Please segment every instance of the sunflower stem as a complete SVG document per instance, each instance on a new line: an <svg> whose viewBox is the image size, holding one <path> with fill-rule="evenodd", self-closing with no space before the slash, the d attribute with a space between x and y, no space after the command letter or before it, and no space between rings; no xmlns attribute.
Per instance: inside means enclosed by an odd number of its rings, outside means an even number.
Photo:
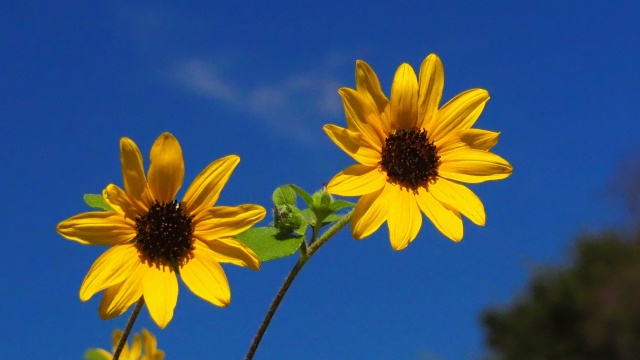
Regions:
<svg viewBox="0 0 640 360"><path fill-rule="evenodd" d="M306 256L302 254L286 278L271 304L257 332L245 357L245 360L252 360L255 353L269 325L288 289L303 267L313 254L339 231L349 223L353 214L353 210L351 210L323 234L317 240L307 247L305 252Z"/></svg>
<svg viewBox="0 0 640 360"><path fill-rule="evenodd" d="M308 247L307 252L310 257L322 246L330 239L339 231L347 225L351 220L354 210L351 210L346 214L324 233L313 243Z"/></svg>
<svg viewBox="0 0 640 360"><path fill-rule="evenodd" d="M308 249L306 241L302 241L299 250L301 260L302 259L308 259Z"/></svg>
<svg viewBox="0 0 640 360"><path fill-rule="evenodd" d="M115 351L113 356L113 360L118 360L121 353L127 341L127 339L140 312L144 303L144 298L140 297L135 306L127 324L120 339L117 347Z"/></svg>

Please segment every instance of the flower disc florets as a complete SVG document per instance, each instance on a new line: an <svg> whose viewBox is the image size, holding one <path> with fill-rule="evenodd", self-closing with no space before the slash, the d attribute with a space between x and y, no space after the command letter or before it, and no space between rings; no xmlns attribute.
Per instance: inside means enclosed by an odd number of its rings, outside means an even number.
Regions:
<svg viewBox="0 0 640 360"><path fill-rule="evenodd" d="M192 221L193 217L185 214L182 209L181 202L174 201L167 203L154 203L146 214L136 218L136 223L137 235L135 239L137 247L141 254L149 261L153 263L160 262L178 263L186 257L190 251L194 250L192 234L193 230Z"/></svg>
<svg viewBox="0 0 640 360"><path fill-rule="evenodd" d="M409 130L399 129L389 135L386 140L385 146L383 147L380 164L386 172L390 182L401 184L415 191L418 186L427 182L433 182L438 175L438 168L440 156L438 156L435 145L427 139L427 131L413 127Z"/></svg>

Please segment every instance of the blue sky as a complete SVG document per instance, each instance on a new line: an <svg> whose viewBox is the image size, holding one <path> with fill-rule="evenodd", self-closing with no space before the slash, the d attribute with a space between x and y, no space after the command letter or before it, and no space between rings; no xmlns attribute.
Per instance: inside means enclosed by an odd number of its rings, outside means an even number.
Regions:
<svg viewBox="0 0 640 360"><path fill-rule="evenodd" d="M343 232L313 257L286 297L258 351L256 359L474 359L484 354L478 312L490 305L508 302L526 284L527 274L539 264L564 261L574 235L613 226L623 226L629 219L622 205L611 198L610 185L621 160L639 157L640 111L640 4L631 1L443 2L246 1L242 3L42 2L0 4L0 118L4 244L1 261L0 358L80 358L87 347L109 347L111 331L126 324L126 315L106 322L98 317L99 296L84 304L78 298L79 284L103 248L82 246L64 239L54 232L57 222L86 210L81 195L100 192L109 182L121 183L117 142L123 135L134 139L146 157L157 135L170 130L182 144L187 169L185 184L214 159L234 153L242 158L218 204L257 203L269 208L271 191L279 185L292 182L312 192L352 162L321 131L323 123L345 125L338 87L354 87L355 60L363 59L375 69L387 94L397 66L406 61L417 69L425 55L436 52L445 64L445 100L474 86L487 89L492 96L476 126L503 133L495 151L513 163L514 173L508 180L471 186L484 202L488 224L481 228L466 222L463 242L453 244L425 221L418 238L404 251L392 252L385 228L359 243ZM157 328L144 309L134 329L146 327L156 334L169 359L242 358L272 298L295 258L264 263L260 272L226 266L233 299L228 309L211 306L182 287L173 321L164 331Z"/></svg>

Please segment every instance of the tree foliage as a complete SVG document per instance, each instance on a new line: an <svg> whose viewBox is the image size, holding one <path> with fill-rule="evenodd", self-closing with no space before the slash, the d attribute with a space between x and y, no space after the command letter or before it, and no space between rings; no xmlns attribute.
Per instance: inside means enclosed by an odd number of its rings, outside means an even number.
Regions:
<svg viewBox="0 0 640 360"><path fill-rule="evenodd" d="M625 236L611 232L579 238L576 244L572 264L565 268L540 272L533 277L526 292L508 307L487 309L481 316L485 332L485 340L492 353L491 359L508 359L524 360L531 359L592 360L640 359L640 231L633 236Z"/></svg>

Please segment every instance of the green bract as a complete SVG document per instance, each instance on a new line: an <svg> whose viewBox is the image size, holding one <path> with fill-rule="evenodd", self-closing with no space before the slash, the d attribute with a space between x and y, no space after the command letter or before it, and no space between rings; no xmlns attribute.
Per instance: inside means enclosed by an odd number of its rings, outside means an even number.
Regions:
<svg viewBox="0 0 640 360"><path fill-rule="evenodd" d="M87 205L95 209L97 209L107 211L113 211L113 209L104 199L101 194L84 194L83 199Z"/></svg>
<svg viewBox="0 0 640 360"><path fill-rule="evenodd" d="M343 200L335 200L326 192L324 188L311 195L302 189L294 185L285 185L276 189L273 193L272 198L274 205L273 210L274 220L271 227L252 228L238 235L237 238L252 249L262 261L272 260L292 255L298 250L303 243L308 226L312 226L311 242L315 240L320 229L324 226L335 222L341 219L343 215L337 214L339 210L354 206L354 204ZM297 195L301 198L309 208L303 209L297 208Z"/></svg>

